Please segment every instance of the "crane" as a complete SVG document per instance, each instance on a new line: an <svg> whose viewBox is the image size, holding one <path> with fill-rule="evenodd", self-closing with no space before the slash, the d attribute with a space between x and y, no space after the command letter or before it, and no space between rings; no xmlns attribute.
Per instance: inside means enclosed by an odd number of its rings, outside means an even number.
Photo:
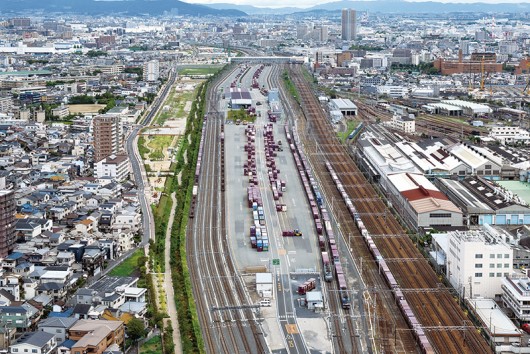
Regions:
<svg viewBox="0 0 530 354"><path fill-rule="evenodd" d="M529 87L530 85L530 76L529 74L526 85L523 91L523 95L528 96L530 93ZM526 65L527 67L527 74L528 74L530 70L528 70L530 67L530 62L527 61Z"/></svg>
<svg viewBox="0 0 530 354"><path fill-rule="evenodd" d="M481 62L481 76L480 87L480 91L484 91L485 82L484 67L485 56L483 54Z"/></svg>

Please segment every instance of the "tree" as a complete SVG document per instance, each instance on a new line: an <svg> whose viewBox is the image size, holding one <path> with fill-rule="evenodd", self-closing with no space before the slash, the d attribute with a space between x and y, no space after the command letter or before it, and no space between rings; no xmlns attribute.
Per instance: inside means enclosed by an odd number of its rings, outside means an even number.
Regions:
<svg viewBox="0 0 530 354"><path fill-rule="evenodd" d="M145 326L142 320L136 318L132 318L127 324L127 332L128 338L135 342L136 342L147 335L146 331Z"/></svg>

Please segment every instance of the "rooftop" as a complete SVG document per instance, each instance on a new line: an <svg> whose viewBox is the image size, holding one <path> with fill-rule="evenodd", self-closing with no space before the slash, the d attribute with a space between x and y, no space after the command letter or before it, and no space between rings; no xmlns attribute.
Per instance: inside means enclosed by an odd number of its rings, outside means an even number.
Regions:
<svg viewBox="0 0 530 354"><path fill-rule="evenodd" d="M517 195L521 199L525 202L530 205L530 183L521 181L496 181L497 184L503 187L507 190Z"/></svg>
<svg viewBox="0 0 530 354"><path fill-rule="evenodd" d="M468 301L478 315L485 326L489 327L490 333L494 333L495 336L501 336L505 335L516 336L520 336L521 332L499 307L493 299L470 299Z"/></svg>

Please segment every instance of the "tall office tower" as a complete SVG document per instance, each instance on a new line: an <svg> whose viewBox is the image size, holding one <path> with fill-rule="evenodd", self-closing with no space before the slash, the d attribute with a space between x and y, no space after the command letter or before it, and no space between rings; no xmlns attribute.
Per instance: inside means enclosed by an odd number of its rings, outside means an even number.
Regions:
<svg viewBox="0 0 530 354"><path fill-rule="evenodd" d="M103 114L95 117L93 121L93 138L95 154L94 155L94 164L113 154L116 155L122 148L122 136L121 121L120 117L112 115L107 115Z"/></svg>
<svg viewBox="0 0 530 354"><path fill-rule="evenodd" d="M16 203L14 196L14 191L2 189L0 192L0 258L5 258L14 248L16 237L15 223Z"/></svg>
<svg viewBox="0 0 530 354"><path fill-rule="evenodd" d="M159 61L157 60L152 60L145 63L144 62L143 73L143 77L144 81L154 81L158 80L159 76Z"/></svg>
<svg viewBox="0 0 530 354"><path fill-rule="evenodd" d="M354 40L357 34L356 21L356 11L352 9L342 9L342 39L348 41Z"/></svg>

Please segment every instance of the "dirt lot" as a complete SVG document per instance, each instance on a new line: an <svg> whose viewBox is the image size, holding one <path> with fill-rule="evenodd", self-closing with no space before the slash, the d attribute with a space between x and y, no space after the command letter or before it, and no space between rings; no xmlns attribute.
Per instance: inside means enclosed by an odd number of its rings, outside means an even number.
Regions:
<svg viewBox="0 0 530 354"><path fill-rule="evenodd" d="M68 105L69 111L72 113L98 113L99 110L107 106L103 104L74 104L72 105Z"/></svg>

